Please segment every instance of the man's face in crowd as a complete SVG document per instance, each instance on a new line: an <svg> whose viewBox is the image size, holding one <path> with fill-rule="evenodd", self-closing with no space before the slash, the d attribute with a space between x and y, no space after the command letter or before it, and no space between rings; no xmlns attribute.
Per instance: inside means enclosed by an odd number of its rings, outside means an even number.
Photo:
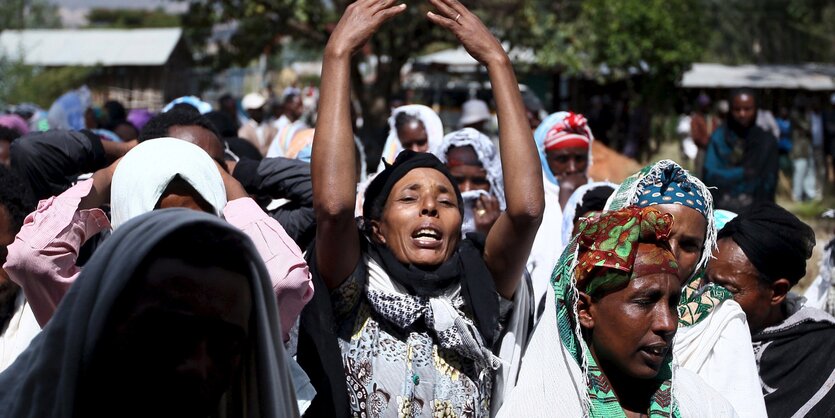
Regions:
<svg viewBox="0 0 835 418"><path fill-rule="evenodd" d="M749 127L754 124L756 109L755 102L753 96L743 93L734 97L731 104L731 115L737 123L744 127Z"/></svg>

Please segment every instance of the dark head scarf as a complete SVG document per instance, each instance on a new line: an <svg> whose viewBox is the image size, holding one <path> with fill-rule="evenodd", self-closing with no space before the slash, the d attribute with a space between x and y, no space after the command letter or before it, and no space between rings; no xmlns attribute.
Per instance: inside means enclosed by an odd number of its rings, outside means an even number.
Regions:
<svg viewBox="0 0 835 418"><path fill-rule="evenodd" d="M765 202L751 206L725 225L718 235L719 239L729 237L742 249L748 259L762 275L772 281L784 277L795 284L806 274L806 262L811 256L815 241L814 231L792 214L774 203Z"/></svg>
<svg viewBox="0 0 835 418"><path fill-rule="evenodd" d="M62 301L50 322L10 367L0 375L0 417L74 417L80 390L78 382L88 368L97 343L105 329L109 317L120 297L135 279L134 272L141 267L155 248L177 234L177 239L183 236L180 232L198 230L233 246L229 250L240 254L249 270L243 274L249 278L252 298L250 337L252 351L247 355L251 360L242 365L241 382L230 389L227 394L239 393L248 412L257 416L272 417L297 416L296 405L285 352L281 340L278 312L268 272L255 247L245 234L215 216L186 209L177 208L156 210L137 217L124 224L96 251ZM243 411L226 411L233 416L244 416Z"/></svg>
<svg viewBox="0 0 835 418"><path fill-rule="evenodd" d="M388 197L394 185L410 171L417 168L430 168L439 171L451 182L457 198L459 210L463 219L464 208L462 195L454 179L443 162L431 153L420 153L409 150L403 150L396 158L392 165L384 161L386 168L372 180L365 192L363 207L363 214L368 219L379 220Z"/></svg>
<svg viewBox="0 0 835 418"><path fill-rule="evenodd" d="M415 295L432 296L440 294L454 282L460 281L465 302L473 309L478 327L486 341L492 342L494 338L498 309L492 277L483 261L483 242L475 237L471 236L460 244L449 260L431 270L401 263L385 245L377 245L372 241L369 245L369 251L373 258L379 262L389 274L392 280L403 286ZM455 192L459 211L463 220L463 199L456 182L452 177L444 163L431 153L419 153L409 150L404 150L397 157L393 163L375 177L366 189L363 212L369 220L380 220L385 203L395 184L414 168L430 168L441 172L450 182Z"/></svg>

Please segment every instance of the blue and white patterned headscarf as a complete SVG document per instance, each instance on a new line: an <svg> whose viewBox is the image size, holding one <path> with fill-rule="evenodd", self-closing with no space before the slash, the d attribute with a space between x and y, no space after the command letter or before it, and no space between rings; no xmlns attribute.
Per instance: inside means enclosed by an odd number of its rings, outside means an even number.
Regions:
<svg viewBox="0 0 835 418"><path fill-rule="evenodd" d="M677 204L692 208L700 213L706 218L707 228L701 258L694 271L695 272L706 266L716 245L716 230L712 195L702 181L692 175L672 160L661 160L654 164L646 167L626 179L612 196L607 204L606 210L615 210L633 205L641 207L645 207L660 204Z"/></svg>

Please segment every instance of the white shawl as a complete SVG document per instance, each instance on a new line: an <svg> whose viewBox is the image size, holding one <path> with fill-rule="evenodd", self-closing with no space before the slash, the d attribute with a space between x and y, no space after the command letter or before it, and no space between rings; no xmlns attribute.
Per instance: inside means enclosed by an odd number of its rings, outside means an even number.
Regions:
<svg viewBox="0 0 835 418"><path fill-rule="evenodd" d="M534 331L527 349L523 357L516 387L498 411L497 416L510 418L521 417L581 417L585 414L582 403L583 395L587 390L584 384L584 377L580 368L560 342L556 320L556 308L553 291L546 292L544 314ZM682 417L736 417L737 415L730 403L693 373L683 369L675 369L674 395Z"/></svg>
<svg viewBox="0 0 835 418"><path fill-rule="evenodd" d="M696 374L712 388L721 393L733 406L740 417L766 417L766 410L751 342L750 332L745 315L738 303L732 300L726 300L719 305L703 321L691 326L679 327L674 340L674 358L677 365Z"/></svg>
<svg viewBox="0 0 835 418"><path fill-rule="evenodd" d="M401 106L393 110L392 115L388 118L389 132L385 144L383 148L382 159L391 164L397 156L403 149L402 145L399 139L395 125L396 116L401 113L407 113L414 116L422 122L426 131L428 141L429 151L434 150L439 147L443 139L444 133L442 121L438 115L430 108L426 106L417 104ZM382 171L385 167L384 163L381 161L376 172Z"/></svg>
<svg viewBox="0 0 835 418"><path fill-rule="evenodd" d="M214 209L213 214L220 217L226 202L226 191L217 165L204 150L193 144L183 140L172 138L159 138L140 143L125 155L119 163L113 176L111 188L111 222L114 229L137 216L154 210L160 198L172 180L178 176L192 186Z"/></svg>
<svg viewBox="0 0 835 418"><path fill-rule="evenodd" d="M531 277L534 302L534 312L538 313L542 311L541 304L546 292L553 293L550 283L552 272L566 244L562 242L562 220L563 216L562 209L559 203L559 186L547 181L543 181L545 192L545 208L542 221L536 235L527 263L527 270Z"/></svg>

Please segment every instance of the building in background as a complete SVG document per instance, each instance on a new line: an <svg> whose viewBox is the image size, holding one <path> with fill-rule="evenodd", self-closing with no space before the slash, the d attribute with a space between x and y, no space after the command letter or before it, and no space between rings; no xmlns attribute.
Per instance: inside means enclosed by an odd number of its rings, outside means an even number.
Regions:
<svg viewBox="0 0 835 418"><path fill-rule="evenodd" d="M177 97L198 93L193 69L194 59L183 37L182 28L149 29L36 29L15 31L11 30L0 32L0 54L29 66L47 68L74 66L97 68L86 82L91 88L94 101L117 100L129 108L159 109L164 104Z"/></svg>

